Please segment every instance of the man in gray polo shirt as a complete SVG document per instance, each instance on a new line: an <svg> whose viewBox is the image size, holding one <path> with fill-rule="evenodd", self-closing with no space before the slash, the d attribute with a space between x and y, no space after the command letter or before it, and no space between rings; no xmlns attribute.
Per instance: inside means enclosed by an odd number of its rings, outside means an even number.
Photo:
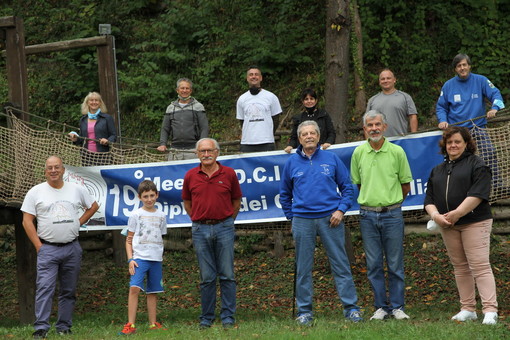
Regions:
<svg viewBox="0 0 510 340"><path fill-rule="evenodd" d="M410 95L395 88L396 80L395 76L390 69L384 69L379 76L379 84L382 91L370 98L367 105L366 111L375 110L382 113L386 116L387 124L387 129L384 133L385 137L406 135L409 131L415 133L418 129L418 124L417 111L413 100Z"/></svg>
<svg viewBox="0 0 510 340"><path fill-rule="evenodd" d="M55 326L58 334L71 334L72 316L76 298L75 294L80 268L82 250L78 241L79 228L91 218L98 209L98 205L84 187L62 180L65 170L61 159L56 156L51 156L45 162L45 173L46 181L33 187L26 195L21 209L23 213L23 225L28 237L35 247L37 252L37 271L35 305L34 339L45 339L50 326L49 320L52 308L52 303L57 277L59 281L59 303L58 318ZM37 229L34 223L37 218ZM85 210L82 214L80 209Z"/></svg>

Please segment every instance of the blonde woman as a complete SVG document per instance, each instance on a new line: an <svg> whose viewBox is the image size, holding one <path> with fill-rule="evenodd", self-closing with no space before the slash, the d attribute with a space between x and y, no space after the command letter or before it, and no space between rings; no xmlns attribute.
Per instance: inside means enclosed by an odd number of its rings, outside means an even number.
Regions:
<svg viewBox="0 0 510 340"><path fill-rule="evenodd" d="M85 165L98 165L110 163L103 157L94 157L90 152L94 153L108 152L110 149L110 144L116 141L116 131L113 117L106 113L107 109L99 93L95 92L91 92L85 97L81 107L82 117L79 126L80 128L79 133L73 132L69 133L69 137L75 144L83 146L88 152L83 152Z"/></svg>

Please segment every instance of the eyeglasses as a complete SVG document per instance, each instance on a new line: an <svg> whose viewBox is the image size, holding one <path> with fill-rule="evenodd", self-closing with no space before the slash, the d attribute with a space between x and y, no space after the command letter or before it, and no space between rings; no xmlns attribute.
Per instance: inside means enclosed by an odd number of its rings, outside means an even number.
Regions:
<svg viewBox="0 0 510 340"><path fill-rule="evenodd" d="M209 149L197 150L198 153L202 154L211 153L209 154L213 153L219 149L214 148L216 149Z"/></svg>
<svg viewBox="0 0 510 340"><path fill-rule="evenodd" d="M57 170L57 171L61 169L63 167L56 165L58 166L48 166L47 165L46 170L50 171Z"/></svg>

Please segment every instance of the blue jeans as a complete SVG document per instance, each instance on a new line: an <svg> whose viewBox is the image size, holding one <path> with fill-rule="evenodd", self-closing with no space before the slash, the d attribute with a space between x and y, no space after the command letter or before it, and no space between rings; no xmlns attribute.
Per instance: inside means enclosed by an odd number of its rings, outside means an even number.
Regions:
<svg viewBox="0 0 510 340"><path fill-rule="evenodd" d="M401 209L397 208L386 212L377 212L360 209L360 226L367 263L367 274L374 293L374 305L376 309L382 308L387 312L404 307L404 271L403 252L404 222ZM385 257L388 270L388 287L389 297L386 291L386 283L384 269L384 259Z"/></svg>
<svg viewBox="0 0 510 340"><path fill-rule="evenodd" d="M201 323L209 325L212 324L215 318L216 294L216 281L219 276L221 299L221 310L220 317L223 323L231 323L235 322L234 316L236 308L236 282L234 276L234 242L235 236L234 221L231 217L222 222L214 225L201 224L193 222L192 227L192 234L193 242L200 269L200 286L202 313L200 317Z"/></svg>
<svg viewBox="0 0 510 340"><path fill-rule="evenodd" d="M345 242L344 225L342 222L338 227L331 228L329 222L331 215L326 217L311 219L296 217L292 218L292 231L295 242L296 250L296 302L298 310L297 316L309 313L312 314L312 299L313 295L312 272L317 235L319 235L324 246L329 260L334 279L337 292L344 308L344 314L354 309L359 310L357 303L357 295L352 276L349 261L345 249Z"/></svg>

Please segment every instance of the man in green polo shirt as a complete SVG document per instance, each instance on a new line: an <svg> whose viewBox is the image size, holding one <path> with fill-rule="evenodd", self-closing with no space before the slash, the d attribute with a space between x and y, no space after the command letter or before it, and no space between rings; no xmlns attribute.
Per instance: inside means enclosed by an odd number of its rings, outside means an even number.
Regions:
<svg viewBox="0 0 510 340"><path fill-rule="evenodd" d="M369 320L382 320L390 316L398 320L410 318L404 311L404 275L403 252L404 222L401 209L401 204L409 192L412 176L405 152L401 147L387 141L383 135L387 127L386 118L382 113L372 110L363 115L363 127L368 139L367 143L362 144L354 150L351 161L351 172L352 182L358 186L359 191L358 202L360 206L360 226L367 263L367 272L374 294L374 300L375 312ZM384 259L385 257L388 273L388 288L387 290L384 269Z"/></svg>

